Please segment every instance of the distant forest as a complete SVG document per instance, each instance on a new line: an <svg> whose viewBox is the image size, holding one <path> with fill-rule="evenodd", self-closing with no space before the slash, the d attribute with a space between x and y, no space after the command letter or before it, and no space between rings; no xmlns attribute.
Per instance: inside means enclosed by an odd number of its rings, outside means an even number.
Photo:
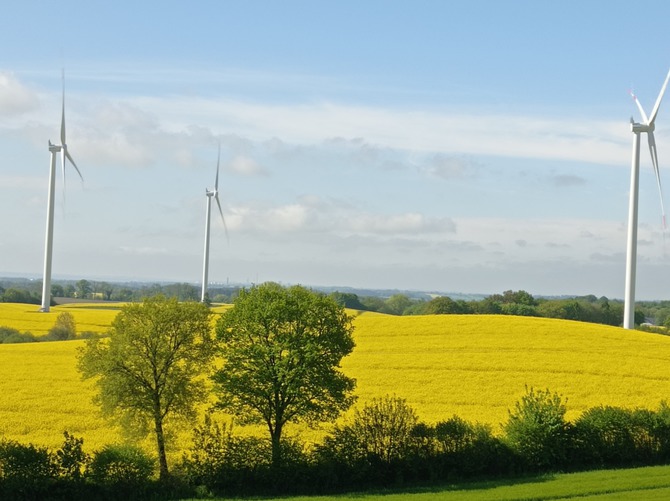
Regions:
<svg viewBox="0 0 670 501"><path fill-rule="evenodd" d="M474 299L459 294L449 295L411 291L402 291L323 288L313 288L329 295L347 308L396 315L459 314L490 314L531 316L564 319L621 326L623 317L623 301L593 295L555 298L535 297L523 290L515 291L509 290L501 293ZM82 279L78 280L53 280L52 295L54 304L76 301L136 301L159 294L181 300L200 300L200 287L186 283L171 283L167 284L132 282L115 283ZM41 281L22 278L0 278L0 302L41 304ZM665 334L670 325L670 301L643 301L636 304L635 323L643 329L650 330ZM217 286L209 286L209 302L214 303L231 303L243 285Z"/></svg>

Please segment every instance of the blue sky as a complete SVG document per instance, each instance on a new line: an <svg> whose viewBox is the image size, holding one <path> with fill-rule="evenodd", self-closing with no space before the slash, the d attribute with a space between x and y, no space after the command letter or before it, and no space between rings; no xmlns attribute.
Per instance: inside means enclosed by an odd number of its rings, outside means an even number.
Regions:
<svg viewBox="0 0 670 501"><path fill-rule="evenodd" d="M627 91L632 87L649 112L670 66L669 5L665 2L431 1L248 1L240 2L3 2L0 72L0 273L39 277L42 271L49 157L47 140L59 141L61 68L65 68L68 146L84 177L83 185L69 167L64 191L58 170L53 271L54 279L200 281L207 187L213 188L218 143L221 148L220 195L230 239L219 220L212 227L210 278L213 282L257 282L271 280L289 283L484 293L523 289L535 294L592 294L623 298L631 145L630 116L640 119ZM670 255L648 151L642 147L637 298L668 299ZM659 110L656 133L663 181L670 171L670 102Z"/></svg>

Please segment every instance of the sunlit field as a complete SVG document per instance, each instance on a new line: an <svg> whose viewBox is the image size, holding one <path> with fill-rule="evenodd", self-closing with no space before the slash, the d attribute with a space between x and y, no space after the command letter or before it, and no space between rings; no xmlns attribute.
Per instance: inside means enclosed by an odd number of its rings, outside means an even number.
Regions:
<svg viewBox="0 0 670 501"><path fill-rule="evenodd" d="M105 332L122 305L120 304L109 304L103 305L92 303L75 303L51 307L49 313L43 313L39 311L40 306L32 304L0 303L0 326L11 327L17 329L21 332L29 332L39 337L46 334L53 326L59 314L63 312L69 312L75 317L77 333L88 332L100 333Z"/></svg>
<svg viewBox="0 0 670 501"><path fill-rule="evenodd" d="M605 405L656 408L662 399L670 399L670 337L595 324L552 319L487 315L444 315L409 317L370 315L363 313L355 319L357 345L352 355L343 362L344 370L358 380L357 393L362 402L390 393L407 399L423 421L434 422L456 415L468 420L489 423L495 427L507 419L508 411L524 393L526 386L555 391L568 398L568 418L574 418L590 406Z"/></svg>
<svg viewBox="0 0 670 501"><path fill-rule="evenodd" d="M84 332L103 333L107 330L113 319L125 303L73 303L55 306L51 307L48 313L39 312L40 305L9 303L0 303L0 325L17 329L21 332L30 332L38 337L47 334L55 322L59 314L63 312L70 312L75 319L77 332L80 334ZM213 308L214 313L220 313L230 306L224 305L218 305Z"/></svg>
<svg viewBox="0 0 670 501"><path fill-rule="evenodd" d="M354 319L356 348L343 364L343 371L357 379L358 404L389 394L407 399L422 420L433 423L456 414L468 420L489 423L496 429L528 386L555 391L568 398L568 417L573 419L586 408L601 405L656 408L670 393L670 337L586 323L524 317L463 315L400 317L363 313ZM97 407L91 402L95 388L91 381L82 382L76 368L76 354L83 341L58 342L0 345L0 436L52 447L61 446L64 429L83 438L89 450L120 439L116 429L99 417ZM77 322L78 331L97 329L103 331L118 311L89 305L70 305L56 308L48 315L34 313L33 305L0 305L0 324L26 330L29 322L47 324L41 331L31 326L31 332L47 332L59 311L71 311ZM10 323L5 312L13 312Z"/></svg>

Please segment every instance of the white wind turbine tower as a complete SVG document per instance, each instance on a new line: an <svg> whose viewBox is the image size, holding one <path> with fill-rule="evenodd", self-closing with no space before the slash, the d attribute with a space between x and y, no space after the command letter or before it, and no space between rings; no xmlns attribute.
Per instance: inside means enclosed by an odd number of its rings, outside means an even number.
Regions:
<svg viewBox="0 0 670 501"><path fill-rule="evenodd" d="M624 314L623 327L627 329L634 328L636 266L638 214L639 171L640 149L640 133L647 133L649 147L652 163L655 173L660 197L664 230L665 228L665 217L656 144L654 136L655 120L670 77L670 70L662 87L650 116L648 117L636 96L631 93L633 98L637 105L642 117L643 123L636 123L631 117L631 130L634 135L632 159L628 230Z"/></svg>
<svg viewBox="0 0 670 501"><path fill-rule="evenodd" d="M201 301L204 302L206 298L208 281L209 253L211 210L211 201L213 197L215 199L219 210L227 237L228 237L227 229L218 195L219 163L220 165L220 144L219 146L217 161L217 169L214 190L212 191L206 190L207 203L206 208L206 216L205 237L204 252L203 275L202 282Z"/></svg>
<svg viewBox="0 0 670 501"><path fill-rule="evenodd" d="M50 312L51 288L51 279L53 236L54 210L55 186L56 154L60 152L63 182L65 178L65 166L66 160L69 160L83 181L81 173L75 163L67 148L66 138L65 115L64 96L65 98L64 85L64 70L62 76L62 113L60 133L60 145L52 144L49 139L50 165L47 214L43 284L41 312Z"/></svg>

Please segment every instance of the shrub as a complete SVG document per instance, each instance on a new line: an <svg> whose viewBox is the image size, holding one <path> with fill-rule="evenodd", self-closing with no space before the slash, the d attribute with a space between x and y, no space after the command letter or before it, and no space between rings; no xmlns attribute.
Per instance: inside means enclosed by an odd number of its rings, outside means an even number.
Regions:
<svg viewBox="0 0 670 501"><path fill-rule="evenodd" d="M68 312L61 312L58 316L53 326L49 331L46 337L49 340L61 340L76 339L76 323L73 315Z"/></svg>
<svg viewBox="0 0 670 501"><path fill-rule="evenodd" d="M406 458L417 442L412 432L418 423L418 419L414 410L408 405L404 399L389 396L379 399L374 399L361 410L356 410L352 423L335 428L328 445L336 455L342 455L342 459L362 459L368 457L373 457L385 463Z"/></svg>
<svg viewBox="0 0 670 501"><path fill-rule="evenodd" d="M35 336L31 332L22 333L18 330L10 327L0 326L0 343L4 343L7 344L12 343L35 342L36 340Z"/></svg>
<svg viewBox="0 0 670 501"><path fill-rule="evenodd" d="M652 411L643 409L632 410L609 406L601 406L589 409L583 413L575 423L575 428L580 456L591 462L588 466L610 467L627 466L652 463L658 458L668 442L668 423Z"/></svg>
<svg viewBox="0 0 670 501"><path fill-rule="evenodd" d="M118 486L137 487L145 485L153 474L155 464L155 460L149 456L140 448L128 445L108 445L99 451L95 452L90 464L89 473L92 480L100 485L117 487Z"/></svg>
<svg viewBox="0 0 670 501"><path fill-rule="evenodd" d="M524 459L527 468L534 470L560 469L566 464L568 452L571 440L571 426L565 419L566 406L561 397L557 393L552 394L548 389L544 391L536 391L532 388L526 388L526 394L515 404L515 410L509 412L509 419L503 426L505 438L510 447Z"/></svg>
<svg viewBox="0 0 670 501"><path fill-rule="evenodd" d="M446 421L439 422L435 426L435 435L440 447L441 452L447 453L458 452L473 444L477 437L477 433L475 427L466 421L455 415Z"/></svg>
<svg viewBox="0 0 670 501"><path fill-rule="evenodd" d="M21 444L14 441L2 440L0 444L0 494L2 499L13 499L17 498L38 499L44 496L56 478L56 471L52 456L46 448L37 447L31 444Z"/></svg>
<svg viewBox="0 0 670 501"><path fill-rule="evenodd" d="M68 480L78 481L82 480L91 460L90 456L83 451L83 438L77 438L65 431L64 434L64 442L61 448L56 451L55 456L55 462L59 475Z"/></svg>
<svg viewBox="0 0 670 501"><path fill-rule="evenodd" d="M183 458L179 467L190 484L196 486L201 486L221 492L241 493L248 482L258 469L270 467L272 455L271 445L270 441L252 437L237 437L233 435L233 425L218 424L207 414L202 425L195 428L193 432L193 444L191 450Z"/></svg>

